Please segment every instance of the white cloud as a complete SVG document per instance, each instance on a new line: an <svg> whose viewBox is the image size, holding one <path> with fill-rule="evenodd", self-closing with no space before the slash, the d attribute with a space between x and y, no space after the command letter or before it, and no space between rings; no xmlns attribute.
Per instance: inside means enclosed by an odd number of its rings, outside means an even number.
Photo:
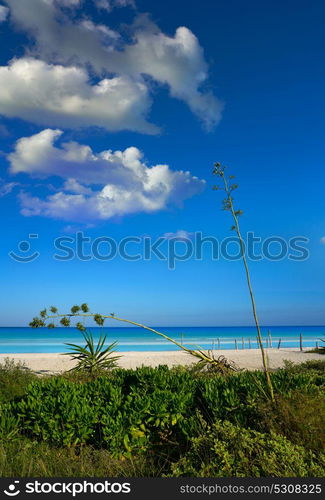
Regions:
<svg viewBox="0 0 325 500"><path fill-rule="evenodd" d="M7 18L9 13L9 9L7 7L0 5L0 22L2 22L6 21Z"/></svg>
<svg viewBox="0 0 325 500"><path fill-rule="evenodd" d="M209 90L204 88L208 78L208 66L205 60L203 50L196 36L186 27L179 27L173 36L166 35L145 15L137 16L133 25L129 27L128 33L131 37L131 42L123 40L121 35L106 25L99 25L88 19L78 17L68 18L66 12L61 11L54 0L29 0L25 2L18 0L6 0L11 9L11 16L16 25L33 36L36 42L33 49L38 56L52 63L54 62L65 65L78 64L87 68L91 67L99 75L116 75L127 76L138 84L140 80L149 90L150 82L143 77L147 75L160 84L168 86L171 96L186 102L192 111L210 128L220 122L223 105ZM129 3L123 0L115 1L115 5ZM112 2L104 2L109 9Z"/></svg>
<svg viewBox="0 0 325 500"><path fill-rule="evenodd" d="M62 231L69 234L73 234L80 231L84 230L86 228L93 228L94 226L94 224L67 224L67 225L63 227Z"/></svg>
<svg viewBox="0 0 325 500"><path fill-rule="evenodd" d="M6 195L11 193L15 187L19 186L19 183L15 182L7 182L7 183L1 179L0 180L0 198L6 196Z"/></svg>
<svg viewBox="0 0 325 500"><path fill-rule="evenodd" d="M125 47L121 70L128 68L129 72L134 75L140 73L149 75L158 82L169 85L171 95L186 102L194 113L204 121L209 129L220 121L223 105L211 92L201 91L200 87L208 78L208 66L204 59L203 51L195 35L187 27L179 27L173 37L165 35L154 25L148 22L145 17L134 35L135 43Z"/></svg>
<svg viewBox="0 0 325 500"><path fill-rule="evenodd" d="M175 232L168 232L163 235L163 238L170 240L172 239L183 240L188 240L192 238L193 234L192 232L189 232L185 230L178 230Z"/></svg>
<svg viewBox="0 0 325 500"><path fill-rule="evenodd" d="M155 133L158 129L145 120L145 115L150 106L150 99L146 88L141 82L137 82L125 76L103 79L93 86L88 80L88 76L85 70L74 66L66 67L59 65L51 65L39 60L31 58L24 58L10 62L9 66L0 66L0 113L8 117L19 117L43 125L50 123L53 126L72 127L99 126L111 131L117 131L126 129L149 133Z"/></svg>
<svg viewBox="0 0 325 500"><path fill-rule="evenodd" d="M144 212L150 213L165 209L171 204L180 205L186 199L202 191L205 186L205 181L199 179L187 171L174 171L164 164L149 166L143 161L143 154L135 147L130 147L122 151L105 150L96 154L89 146L73 142L63 142L59 147L54 144L63 135L61 130L47 129L30 137L21 138L17 141L15 151L8 156L12 174L25 173L33 177L44 178L55 176L62 178L64 182L57 192L42 199L24 192L20 194L23 215L28 216L38 215L76 222L90 222L133 213Z"/></svg>
<svg viewBox="0 0 325 500"><path fill-rule="evenodd" d="M96 6L100 9L106 10L109 12L115 8L116 7L125 7L129 6L135 8L135 4L134 0L95 0L95 2Z"/></svg>
<svg viewBox="0 0 325 500"><path fill-rule="evenodd" d="M324 246L325 244L325 236L321 238L320 241Z"/></svg>
<svg viewBox="0 0 325 500"><path fill-rule="evenodd" d="M40 0L43 2L49 4L54 4L56 3L66 7L75 7L80 5L82 1L83 0Z"/></svg>

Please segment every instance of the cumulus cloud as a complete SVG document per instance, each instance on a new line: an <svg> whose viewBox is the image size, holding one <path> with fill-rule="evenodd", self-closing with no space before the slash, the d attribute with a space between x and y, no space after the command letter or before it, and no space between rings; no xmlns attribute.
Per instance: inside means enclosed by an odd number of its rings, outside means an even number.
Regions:
<svg viewBox="0 0 325 500"><path fill-rule="evenodd" d="M7 7L0 5L0 23L5 21L7 18L9 13L9 9Z"/></svg>
<svg viewBox="0 0 325 500"><path fill-rule="evenodd" d="M46 129L32 136L19 139L14 150L8 157L12 174L24 173L42 179L55 176L63 180L63 184L55 194L51 194L43 199L24 192L19 195L22 206L21 213L26 216L39 215L74 222L88 222L107 219L128 214L142 212L151 213L165 209L171 204L180 205L186 199L201 192L205 186L205 182L192 175L189 171L172 171L167 164L148 166L144 161L142 152L134 146L121 151L106 150L96 153L88 146L73 142L63 142L59 145L55 144L63 134L61 130Z"/></svg>
<svg viewBox="0 0 325 500"><path fill-rule="evenodd" d="M0 113L8 117L19 117L43 125L50 123L55 126L72 127L99 126L111 131L117 131L126 129L149 133L155 133L158 129L146 121L145 116L150 106L150 99L145 85L135 81L126 76L106 78L93 85L89 82L87 73L83 68L48 64L42 61L31 58L24 58L12 61L9 65L0 67Z"/></svg>
<svg viewBox="0 0 325 500"><path fill-rule="evenodd" d="M147 18L143 17L134 34L135 42L124 49L124 58L117 62L120 66L120 72L127 69L130 74L135 75L139 72L150 76L155 80L169 86L171 95L186 102L194 113L202 119L209 129L218 123L221 118L221 114L223 107L222 103L210 92L200 90L200 86L208 79L208 67L203 55L203 51L195 35L187 27L179 27L173 37L165 35L153 24L148 22Z"/></svg>
<svg viewBox="0 0 325 500"><path fill-rule="evenodd" d="M325 236L321 238L320 241L324 246L325 244Z"/></svg>
<svg viewBox="0 0 325 500"><path fill-rule="evenodd" d="M132 40L124 40L121 34L106 25L95 23L91 20L74 16L69 18L64 10L60 10L58 2L51 0L30 0L26 3L19 0L6 0L11 9L11 17L19 27L33 36L35 40L34 51L36 55L51 63L67 65L76 64L92 69L97 75L116 75L129 78L137 84L141 81L149 91L151 79L169 88L170 95L187 103L190 108L210 129L220 121L223 104L205 86L208 79L208 68L203 51L196 36L187 27L179 27L173 36L164 34L146 15L137 16L133 25L129 27L128 35ZM115 0L114 5L130 3L122 0ZM108 9L112 6L113 2L104 2Z"/></svg>

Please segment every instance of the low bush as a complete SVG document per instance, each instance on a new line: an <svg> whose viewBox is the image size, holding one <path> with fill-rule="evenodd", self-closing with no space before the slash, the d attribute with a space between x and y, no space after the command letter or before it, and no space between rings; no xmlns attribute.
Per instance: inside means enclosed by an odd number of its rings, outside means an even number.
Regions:
<svg viewBox="0 0 325 500"><path fill-rule="evenodd" d="M320 375L325 373L325 360L313 359L314 360L309 360L305 362L297 364L287 360L284 361L284 369L288 372L292 372L299 373L308 371L308 372L312 371Z"/></svg>
<svg viewBox="0 0 325 500"><path fill-rule="evenodd" d="M137 371L119 371L115 377L101 377L91 382L77 384L63 378L54 378L33 383L28 388L25 397L13 405L14 414L20 419L25 433L33 437L58 445L91 444L98 447L105 446L116 456L136 451L144 451L151 447L162 443L179 446L198 430L200 424L194 404L194 380L192 380L192 391L189 382L190 377L187 373L177 376L172 376L165 370L142 369Z"/></svg>
<svg viewBox="0 0 325 500"><path fill-rule="evenodd" d="M10 405L7 404L0 407L0 442L7 442L15 439L19 437L20 431L20 424L19 419L12 414Z"/></svg>
<svg viewBox="0 0 325 500"><path fill-rule="evenodd" d="M263 402L266 391L266 382L262 373L241 373L228 377L217 375L213 377L197 377L185 370L169 370L165 365L158 368L143 367L136 370L115 370L108 376L91 381L77 383L63 377L55 377L33 382L26 390L24 397L12 403L12 412L20 421L26 435L58 445L68 445L90 444L99 447L106 447L115 455L144 451L154 446L172 448L185 446L190 438L199 434L205 425L210 425L217 420L227 420L245 427L255 427L260 415L259 408ZM272 382L278 394L288 397L293 390L305 391L318 388L321 379L314 373L287 373L284 369L272 374Z"/></svg>
<svg viewBox="0 0 325 500"><path fill-rule="evenodd" d="M244 372L226 378L221 376L216 376L212 378L200 379L198 382L198 389L199 405L207 421L211 423L218 419L227 420L240 425L254 427L259 414L258 407L265 401L269 401L267 387L264 375L260 372ZM299 390L303 392L319 387L324 382L324 378L317 373L302 373L288 372L283 369L271 374L272 384L276 393L286 397L294 390Z"/></svg>
<svg viewBox="0 0 325 500"><path fill-rule="evenodd" d="M21 396L24 394L27 387L31 382L37 379L37 376L23 364L15 361L8 358L5 358L4 362L0 364L0 403L12 400L17 397Z"/></svg>
<svg viewBox="0 0 325 500"><path fill-rule="evenodd" d="M316 452L325 452L325 429L324 425L325 419L325 394L323 390L314 390L308 393L303 393L300 391L293 391L289 397L277 396L275 405L268 402L259 406L259 414L258 421L262 429L286 436L293 443L298 444Z"/></svg>
<svg viewBox="0 0 325 500"><path fill-rule="evenodd" d="M319 475L323 465L325 435L322 427L324 420L324 373L322 365L288 366L271 374L276 397L274 403L269 400L265 378L261 372L242 372L225 376L219 374L199 373L180 367L170 369L165 366L154 368L144 367L133 370L115 369L95 378L87 373L79 372L50 377L38 377L18 367L19 383L14 391L12 377L17 371L16 365L8 363L0 379L3 383L7 379L8 386L0 403L0 470L8 471L10 462L19 476L19 462L25 459L34 475L64 475L62 468L54 463L56 457L59 464L66 463L71 476L82 475L85 467L89 467L89 475L113 475L123 463L128 466L119 473L129 475L243 475ZM131 473L134 462L141 465ZM20 442L21 452L13 456ZM34 454L36 462L30 462Z"/></svg>
<svg viewBox="0 0 325 500"><path fill-rule="evenodd" d="M189 451L177 462L172 465L172 476L177 477L183 476L190 477L244 477L248 476L255 477L267 476L272 477L323 477L325 470L325 455L318 456L300 446L293 444L284 437L273 433L265 434L249 429L242 428L227 421L218 421L204 435L192 439L192 445Z"/></svg>

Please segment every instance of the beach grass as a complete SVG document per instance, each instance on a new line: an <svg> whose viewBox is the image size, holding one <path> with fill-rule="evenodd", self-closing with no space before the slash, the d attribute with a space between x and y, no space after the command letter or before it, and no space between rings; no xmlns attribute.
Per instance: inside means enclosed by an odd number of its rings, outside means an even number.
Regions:
<svg viewBox="0 0 325 500"><path fill-rule="evenodd" d="M149 456L139 455L133 457L120 459L113 457L106 449L97 449L91 446L75 447L54 447L45 442L40 442L26 438L17 440L0 443L0 477L159 477L166 468L166 459L162 458L160 466L158 459Z"/></svg>

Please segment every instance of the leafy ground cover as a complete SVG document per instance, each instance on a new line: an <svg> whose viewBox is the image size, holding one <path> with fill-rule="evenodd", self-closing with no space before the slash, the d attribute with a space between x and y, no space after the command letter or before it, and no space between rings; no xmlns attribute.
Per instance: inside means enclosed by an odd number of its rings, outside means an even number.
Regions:
<svg viewBox="0 0 325 500"><path fill-rule="evenodd" d="M324 385L325 377L325 362L310 362L297 366L289 365L271 374L275 395L275 401L270 400L264 375L260 372L240 372L226 376L183 368L170 369L164 365L157 368L142 367L135 370L116 369L100 373L96 378L81 372L48 377L37 377L24 367L8 361L0 369L0 475L7 476L188 476L323 476L325 471L324 429L325 413Z"/></svg>

